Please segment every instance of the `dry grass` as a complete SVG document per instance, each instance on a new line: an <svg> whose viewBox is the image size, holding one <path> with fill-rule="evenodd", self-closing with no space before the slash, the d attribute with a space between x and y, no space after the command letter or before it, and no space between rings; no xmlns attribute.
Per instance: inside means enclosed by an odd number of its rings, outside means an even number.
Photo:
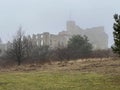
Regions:
<svg viewBox="0 0 120 90"><path fill-rule="evenodd" d="M103 59L86 59L78 60L72 61L74 60L63 62L54 62L42 64L42 65L38 63L34 64L25 65L9 67L3 68L0 69L0 90L120 90L120 59L105 58Z"/></svg>
<svg viewBox="0 0 120 90"><path fill-rule="evenodd" d="M93 59L88 58L90 59L85 59L73 60L75 61L71 60L72 61L58 62L59 61L48 63L42 64L42 65L38 63L36 64L30 64L18 66L15 66L4 69L2 67L0 70L2 72L21 71L25 72L34 71L75 71L88 72L92 72L106 74L113 74L115 75L120 74L120 59L114 58L100 58L102 59L98 58L95 59L91 58Z"/></svg>

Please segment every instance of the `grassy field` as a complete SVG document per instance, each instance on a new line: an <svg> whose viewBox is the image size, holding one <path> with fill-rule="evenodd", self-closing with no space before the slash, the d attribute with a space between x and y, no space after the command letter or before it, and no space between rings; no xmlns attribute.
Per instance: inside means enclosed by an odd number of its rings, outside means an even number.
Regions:
<svg viewBox="0 0 120 90"><path fill-rule="evenodd" d="M120 77L110 77L98 74L93 73L89 73L71 72L59 72L55 73L51 72L31 72L27 73L23 72L25 73L4 73L0 74L0 90L120 90Z"/></svg>
<svg viewBox="0 0 120 90"><path fill-rule="evenodd" d="M30 69L31 67L28 68L32 71L27 71L28 69L26 71L22 69L22 71L20 66L19 68L20 70L14 68L14 70L12 68L11 71L1 71L0 74L0 90L120 90L120 75L119 71L120 65L120 61L104 61L102 62L102 63L98 64L99 61L97 61L97 62L93 60L94 61L84 61L82 62L80 61L76 62L76 64L73 62L72 61L67 63L67 65L60 65L59 63L52 65L45 65L38 68L34 70L33 67L35 68L35 66L32 67L32 70ZM106 64L106 65L103 65L103 63ZM57 65L59 66L57 68L56 64ZM18 70L19 71L14 71L16 70ZM71 64L71 69L70 67ZM76 66L77 65L78 65L80 66ZM101 69L103 70L98 70ZM103 71L105 72L104 74ZM79 64L77 63L79 62ZM102 66L106 66L104 67ZM77 68L79 67L79 69ZM23 66L22 67L23 69ZM46 67L48 68L45 68ZM56 70L55 68L56 67ZM70 69L72 70L69 70ZM104 70L103 69L104 68Z"/></svg>

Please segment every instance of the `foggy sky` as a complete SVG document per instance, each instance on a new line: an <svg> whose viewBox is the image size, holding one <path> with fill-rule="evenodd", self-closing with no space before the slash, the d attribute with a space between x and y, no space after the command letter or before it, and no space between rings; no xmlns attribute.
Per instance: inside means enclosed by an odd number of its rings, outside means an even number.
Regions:
<svg viewBox="0 0 120 90"><path fill-rule="evenodd" d="M104 26L105 28L106 33L109 35L109 46L113 43L112 36L113 28L112 30L114 20L112 16L116 13L120 14L120 0L0 0L0 36L4 42L12 38L12 37L18 29L20 25L22 26L23 30L25 30L27 34L47 32L58 34L57 33L63 30L66 30L66 21L71 19L72 20L76 21L76 24L80 26L80 27L84 29L98 26Z"/></svg>

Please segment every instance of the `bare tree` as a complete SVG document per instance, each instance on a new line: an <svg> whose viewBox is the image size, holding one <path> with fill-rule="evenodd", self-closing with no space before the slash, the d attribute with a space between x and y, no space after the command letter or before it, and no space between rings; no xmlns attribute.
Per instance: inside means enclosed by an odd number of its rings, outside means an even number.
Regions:
<svg viewBox="0 0 120 90"><path fill-rule="evenodd" d="M16 36L14 38L12 44L11 42L11 46L7 51L8 56L12 56L11 57L16 59L19 66L20 64L21 66L22 59L24 58L25 54L25 49L26 47L24 43L23 44L24 31L23 33L22 28L21 26L17 32Z"/></svg>
<svg viewBox="0 0 120 90"><path fill-rule="evenodd" d="M24 36L23 39L24 51L25 49L24 53L25 51L25 57L27 58L31 58L33 49L32 40L28 37L30 36Z"/></svg>

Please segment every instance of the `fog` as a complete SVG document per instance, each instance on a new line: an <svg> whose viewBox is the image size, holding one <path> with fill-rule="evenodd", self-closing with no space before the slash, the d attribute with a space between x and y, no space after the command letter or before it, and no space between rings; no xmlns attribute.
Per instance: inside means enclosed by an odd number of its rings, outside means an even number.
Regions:
<svg viewBox="0 0 120 90"><path fill-rule="evenodd" d="M106 33L109 35L109 46L111 46L113 42L112 34L113 30L113 28L112 30L114 20L113 19L113 15L120 12L120 4L119 6L120 1L118 0L114 1L116 0L0 0L0 37L1 37L3 42L9 41L21 25L24 31L25 30L27 34L46 32L48 32L56 34L61 31L66 29L66 21L70 20L74 20L78 26L79 25L82 29L89 28L99 26L104 26L105 28Z"/></svg>

